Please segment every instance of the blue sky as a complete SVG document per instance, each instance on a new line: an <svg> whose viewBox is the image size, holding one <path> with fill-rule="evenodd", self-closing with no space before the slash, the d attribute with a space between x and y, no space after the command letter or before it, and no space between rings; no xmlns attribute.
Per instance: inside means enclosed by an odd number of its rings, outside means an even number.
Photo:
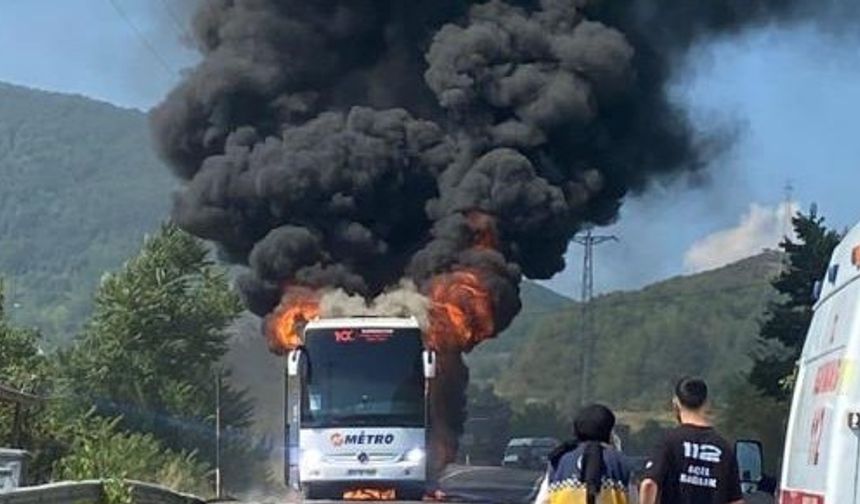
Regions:
<svg viewBox="0 0 860 504"><path fill-rule="evenodd" d="M618 225L601 231L619 235L621 242L602 246L596 261L596 288L601 291L633 287L687 271L683 256L694 243L717 231L738 227L753 203L771 207L775 216L784 214L775 208L783 201L787 181L794 185L794 198L804 210L814 201L830 224L839 228L849 227L860 221L860 142L857 137L860 118L860 46L857 39L829 37L809 25L781 29L769 28L749 32L738 38L718 40L693 50L675 88L675 95L688 111L699 129L706 131L716 125L733 127L737 140L708 170L711 181L703 187L684 190L683 182L628 201ZM565 292L578 292L580 269L571 267L548 284ZM569 264L574 267L582 261L579 247L572 247ZM715 264L722 263L719 249L714 251Z"/></svg>
<svg viewBox="0 0 860 504"><path fill-rule="evenodd" d="M860 46L857 39L829 37L810 25L761 28L730 39L716 40L695 49L677 78L672 92L700 130L709 131L716 125L733 129L738 140L709 167L709 184L693 187L682 181L628 200L618 224L603 231L618 235L621 241L601 246L597 260L596 284L599 291L637 287L649 282L728 261L720 247L714 247L711 263L690 264L689 249L713 233L737 230L734 240L775 230L773 223L762 222L769 215L778 220L786 182L793 182L795 198L803 208L815 201L833 226L848 227L860 220L860 143L856 139L860 114ZM81 94L122 106L147 110L178 81L182 69L196 61L196 55L182 40L182 28L176 20L185 16L187 0L2 0L0 23L0 80L48 90ZM546 284L568 294L578 293L581 255L577 247L570 248L568 269Z"/></svg>
<svg viewBox="0 0 860 504"><path fill-rule="evenodd" d="M146 109L155 104L178 79L181 69L195 61L195 53L181 40L182 33L175 19L183 15L183 4L189 0L1 0L0 18L0 80L42 89L86 95L122 106ZM143 40L154 47L155 54L144 44ZM128 23L120 13L127 15Z"/></svg>

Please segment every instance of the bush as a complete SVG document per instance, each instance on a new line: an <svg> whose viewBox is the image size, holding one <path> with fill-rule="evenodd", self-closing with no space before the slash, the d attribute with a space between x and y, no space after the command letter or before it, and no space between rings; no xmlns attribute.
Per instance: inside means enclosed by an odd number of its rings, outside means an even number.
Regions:
<svg viewBox="0 0 860 504"><path fill-rule="evenodd" d="M730 395L725 407L718 410L717 423L727 437L731 439L749 439L761 441L764 449L765 471L770 475L776 475L780 467L790 404L761 392L742 380L738 380L729 390Z"/></svg>
<svg viewBox="0 0 860 504"><path fill-rule="evenodd" d="M118 431L119 418L108 419L88 413L68 427L66 433L70 440L69 453L54 464L54 480L75 480L100 479L109 481L106 490L112 503L125 501L127 497L118 482L129 479L158 483L174 490L204 495L212 493L205 483L208 479L208 467L196 459L195 453L177 453L164 448L151 434L130 433Z"/></svg>

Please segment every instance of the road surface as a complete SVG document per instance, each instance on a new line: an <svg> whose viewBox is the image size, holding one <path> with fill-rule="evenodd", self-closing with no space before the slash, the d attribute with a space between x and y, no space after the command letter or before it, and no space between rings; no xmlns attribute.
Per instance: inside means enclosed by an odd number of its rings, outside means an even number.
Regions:
<svg viewBox="0 0 860 504"><path fill-rule="evenodd" d="M448 496L444 503L451 504L523 504L533 502L541 474L537 472L497 467L479 466L450 466L440 481L441 486ZM747 504L775 504L773 498L762 493L745 497ZM342 504L342 501L308 501L308 504ZM414 501L389 501L384 504L419 504ZM285 502L298 503L302 501L278 499L270 502L280 504Z"/></svg>
<svg viewBox="0 0 860 504"><path fill-rule="evenodd" d="M452 499L460 498L462 502L480 502L504 504L516 504L530 502L533 498L541 476L541 472L497 467L473 466L450 466L440 481L443 491Z"/></svg>
<svg viewBox="0 0 860 504"><path fill-rule="evenodd" d="M476 466L449 466L440 481L440 486L447 496L443 502L447 504L524 504L532 500L541 475L539 472L498 467ZM399 501L389 501L384 504L413 504L413 502ZM315 504L332 504L336 501L306 501ZM301 502L298 500L289 500L286 502Z"/></svg>

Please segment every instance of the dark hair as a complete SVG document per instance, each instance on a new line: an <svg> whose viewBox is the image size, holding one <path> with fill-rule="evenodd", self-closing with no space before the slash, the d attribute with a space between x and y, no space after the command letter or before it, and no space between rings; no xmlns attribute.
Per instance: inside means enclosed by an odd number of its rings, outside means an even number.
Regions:
<svg viewBox="0 0 860 504"><path fill-rule="evenodd" d="M675 394L682 407L691 410L698 410L704 405L708 398L708 387L704 380L698 378L688 377L683 377L677 384L675 388Z"/></svg>
<svg viewBox="0 0 860 504"><path fill-rule="evenodd" d="M583 408L576 416L574 423L574 429L577 440L581 442L593 441L607 443L611 443L611 434L616 422L615 416L610 409L605 406L598 404L593 404Z"/></svg>
<svg viewBox="0 0 860 504"><path fill-rule="evenodd" d="M578 414L574 422L574 428L577 439L584 444L583 451L583 461L580 467L580 480L586 484L587 492L587 502L590 504L594 503L602 485L603 469L603 443L610 443L612 431L615 425L616 419L611 410L603 405L595 404L584 407Z"/></svg>

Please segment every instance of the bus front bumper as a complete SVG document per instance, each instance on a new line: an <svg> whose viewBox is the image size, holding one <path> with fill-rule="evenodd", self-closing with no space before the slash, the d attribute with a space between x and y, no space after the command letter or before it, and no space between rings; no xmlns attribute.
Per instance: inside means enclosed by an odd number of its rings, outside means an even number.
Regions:
<svg viewBox="0 0 860 504"><path fill-rule="evenodd" d="M322 463L309 467L302 467L300 475L302 483L323 482L375 482L389 481L422 482L426 480L426 466L422 463L413 463L402 461L387 463L364 464Z"/></svg>

